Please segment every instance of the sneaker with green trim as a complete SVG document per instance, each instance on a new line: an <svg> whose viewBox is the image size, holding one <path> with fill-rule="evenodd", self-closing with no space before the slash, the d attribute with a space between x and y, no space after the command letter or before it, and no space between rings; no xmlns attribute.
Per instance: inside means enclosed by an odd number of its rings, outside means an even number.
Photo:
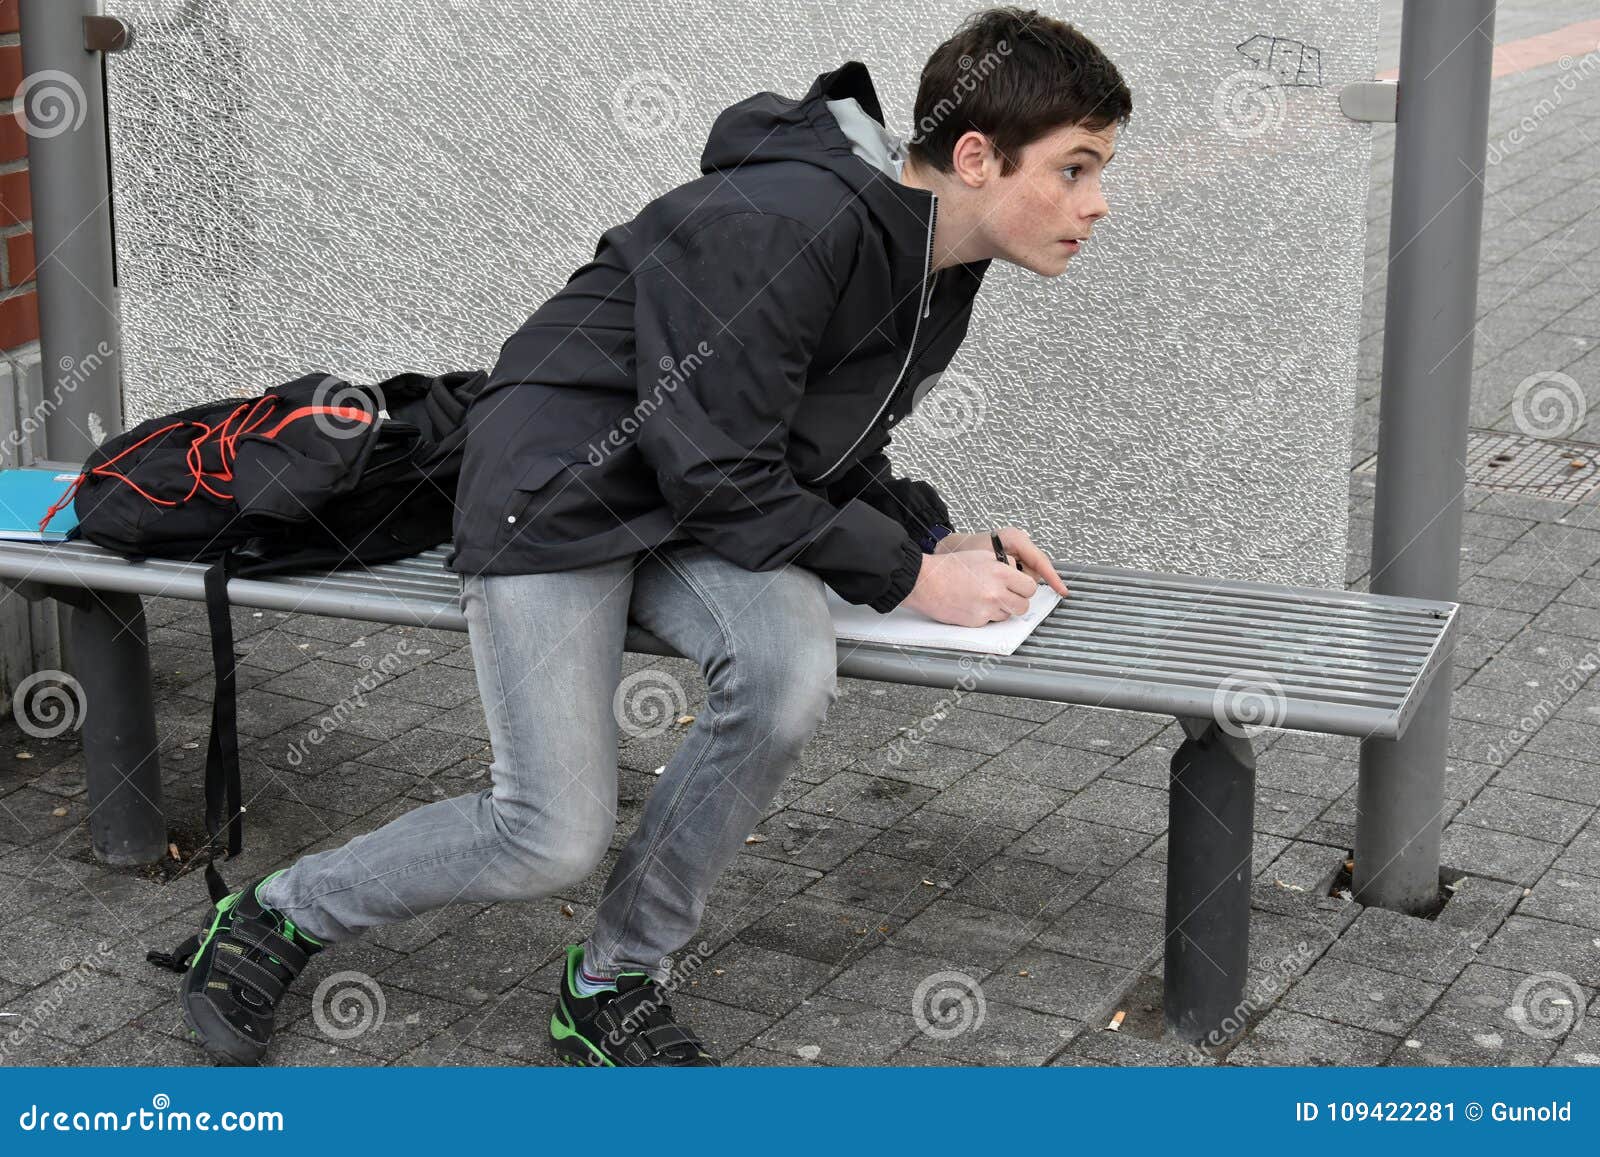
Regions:
<svg viewBox="0 0 1600 1157"><path fill-rule="evenodd" d="M285 915L260 903L256 889L279 873L275 872L217 901L209 927L177 948L173 954L149 953L152 962L186 973L179 993L184 1020L205 1051L223 1065L258 1065L266 1050L273 1030L275 1010L287 987L322 945L299 930Z"/></svg>
<svg viewBox="0 0 1600 1157"><path fill-rule="evenodd" d="M705 1051L697 1035L674 1020L668 992L643 972L621 972L614 987L587 997L578 994L574 978L583 958L583 946L574 944L566 948L566 967L549 1030L555 1052L566 1064L601 1067L661 1067L716 1066L720 1063Z"/></svg>

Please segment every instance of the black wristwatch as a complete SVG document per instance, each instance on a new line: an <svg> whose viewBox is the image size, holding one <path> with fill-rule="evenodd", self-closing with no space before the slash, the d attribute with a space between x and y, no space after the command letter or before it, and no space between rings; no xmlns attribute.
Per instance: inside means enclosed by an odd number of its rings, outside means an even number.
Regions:
<svg viewBox="0 0 1600 1157"><path fill-rule="evenodd" d="M934 553L938 542L953 532L951 528L942 524L933 524L921 539L919 544L923 553L929 554Z"/></svg>

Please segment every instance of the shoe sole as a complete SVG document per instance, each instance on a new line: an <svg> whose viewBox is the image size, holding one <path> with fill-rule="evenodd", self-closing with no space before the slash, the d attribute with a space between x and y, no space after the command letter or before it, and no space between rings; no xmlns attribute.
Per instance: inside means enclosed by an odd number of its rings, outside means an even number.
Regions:
<svg viewBox="0 0 1600 1157"><path fill-rule="evenodd" d="M549 1034L553 1050L563 1064L582 1067L617 1067L614 1062L607 1058L572 1026L562 1021L562 1011L558 1000L558 1005L551 1018Z"/></svg>
<svg viewBox="0 0 1600 1157"><path fill-rule="evenodd" d="M228 1067L257 1067L266 1051L260 1044L242 1037L203 1002L197 1002L191 1007L191 994L186 991L179 996L183 1019L191 1034L206 1054L222 1065ZM207 1027L202 1027L201 1021L207 1022Z"/></svg>

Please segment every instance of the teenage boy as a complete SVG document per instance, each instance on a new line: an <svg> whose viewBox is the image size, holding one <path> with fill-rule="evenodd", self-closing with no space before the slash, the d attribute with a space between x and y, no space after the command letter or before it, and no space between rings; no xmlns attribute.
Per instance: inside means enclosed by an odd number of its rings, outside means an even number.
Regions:
<svg viewBox="0 0 1600 1157"><path fill-rule="evenodd" d="M654 787L637 830L622 848L586 942L568 947L550 1032L558 1055L576 1064L644 1066L716 1064L692 1030L674 1020L669 997L670 954L694 941L710 889L756 825L836 695L836 645L823 588L883 613L903 604L940 621L977 626L1022 612L1041 581L1068 593L1044 552L1018 527L1002 529L1002 546L1025 570L996 561L987 533L955 534L945 504L927 483L893 476L885 452L891 432L961 345L984 272L995 257L1049 278L1061 274L1107 210L1100 181L1132 99L1114 64L1078 30L1033 11L1007 7L978 12L932 54L921 74L909 149L888 132L867 68L855 60L819 76L798 101L763 91L722 111L711 128L697 179L660 195L629 222L606 231L589 261L509 339L471 412L450 566L463 575L461 600L492 745L491 789L419 807L339 848L313 854L219 901L182 987L183 1014L205 1048L224 1062L257 1063L268 1046L276 1003L314 951L455 901L536 900L573 889L593 871L613 841L617 789L615 700L630 619L698 662L708 700Z"/></svg>

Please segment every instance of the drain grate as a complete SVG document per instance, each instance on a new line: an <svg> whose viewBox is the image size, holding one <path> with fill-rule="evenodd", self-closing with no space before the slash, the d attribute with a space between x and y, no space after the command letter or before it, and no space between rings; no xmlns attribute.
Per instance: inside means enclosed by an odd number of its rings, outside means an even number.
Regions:
<svg viewBox="0 0 1600 1157"><path fill-rule="evenodd" d="M1466 464L1466 481L1470 485L1567 501L1579 501L1600 489L1600 445L1542 439L1496 431L1469 430ZM1375 473L1378 457L1374 454L1355 467L1358 472Z"/></svg>

